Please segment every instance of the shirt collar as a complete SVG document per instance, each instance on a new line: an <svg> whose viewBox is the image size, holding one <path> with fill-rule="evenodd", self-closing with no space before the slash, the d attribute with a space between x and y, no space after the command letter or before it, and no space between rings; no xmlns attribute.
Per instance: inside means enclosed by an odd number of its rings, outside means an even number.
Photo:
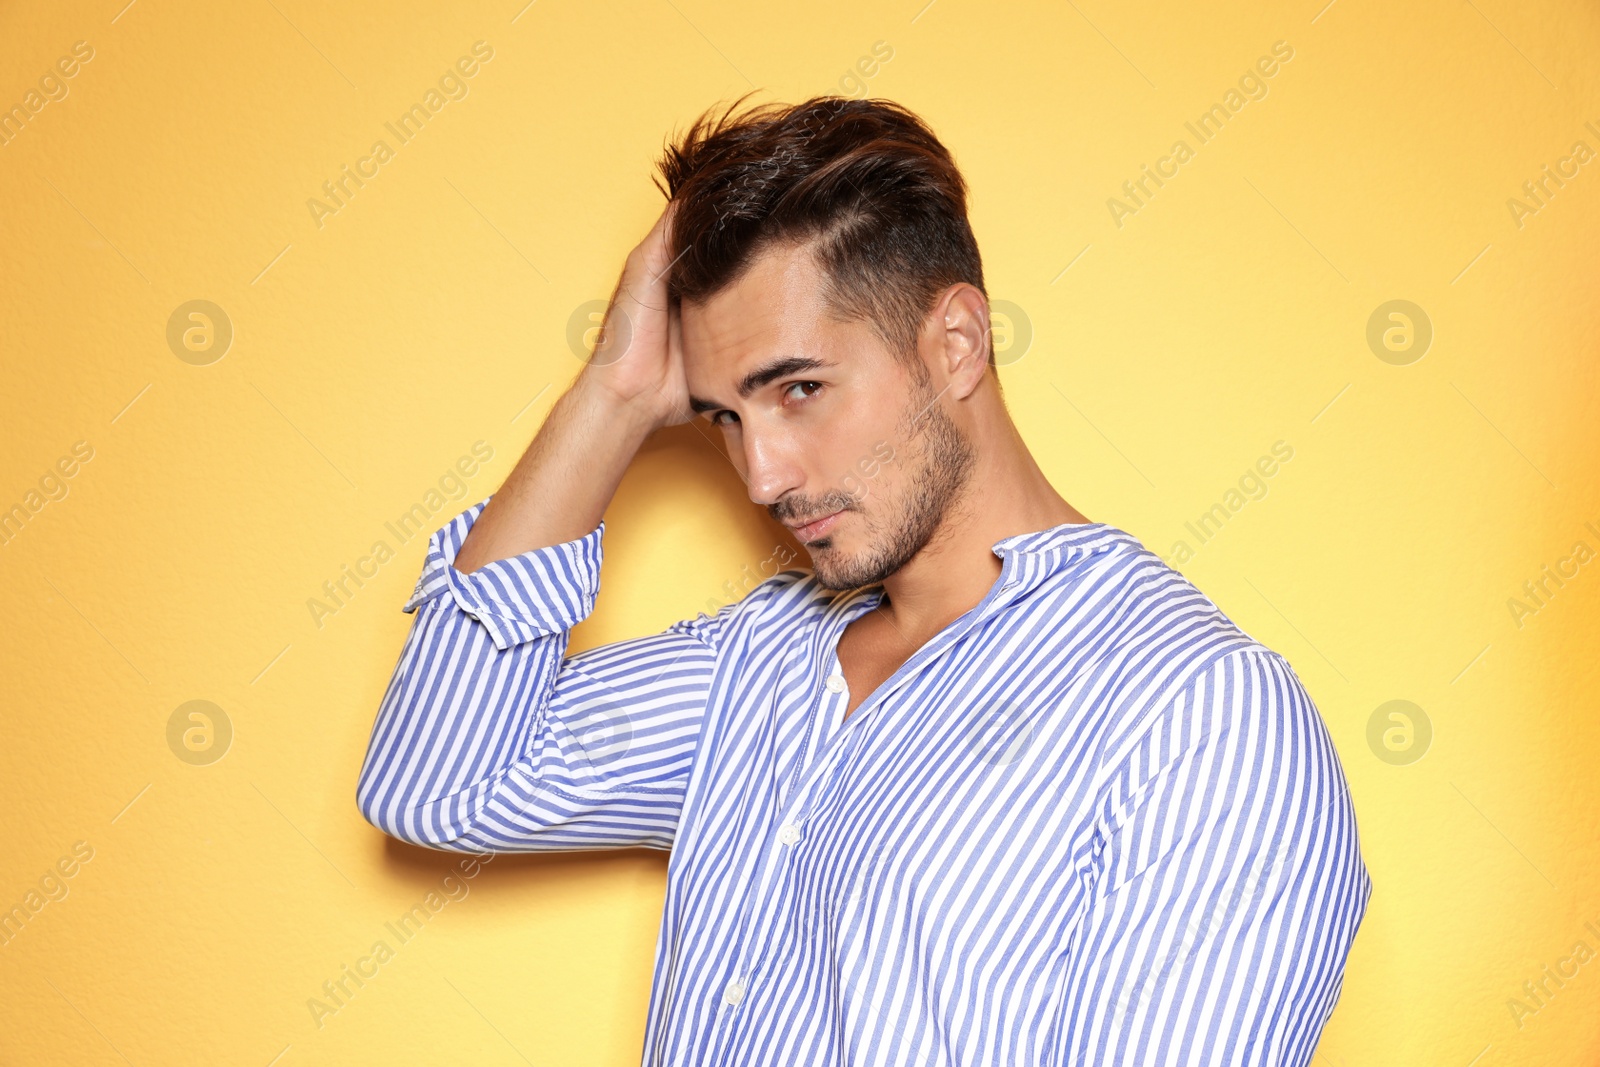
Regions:
<svg viewBox="0 0 1600 1067"><path fill-rule="evenodd" d="M1013 535L995 542L991 551L1003 558L1008 554L1032 556L1059 562L1080 557L1131 539L1131 535L1104 523L1091 523L1077 524L1066 523L1042 530Z"/></svg>
<svg viewBox="0 0 1600 1067"><path fill-rule="evenodd" d="M977 615L981 618L1041 585L1077 561L1116 547L1127 546L1142 548L1142 544L1130 534L1106 523L1067 523L1041 530L1012 535L994 543L990 550L1002 560L1002 574L981 605ZM884 591L880 583L843 595L845 612L852 618L874 608L881 602Z"/></svg>

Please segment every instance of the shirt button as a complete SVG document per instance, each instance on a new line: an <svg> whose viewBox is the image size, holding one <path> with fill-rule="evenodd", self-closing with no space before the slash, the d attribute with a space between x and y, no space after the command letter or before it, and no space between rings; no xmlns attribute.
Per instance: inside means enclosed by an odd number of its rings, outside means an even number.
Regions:
<svg viewBox="0 0 1600 1067"><path fill-rule="evenodd" d="M832 674L826 680L826 687L832 692L837 694L843 691L846 687L846 682L843 676L839 674Z"/></svg>
<svg viewBox="0 0 1600 1067"><path fill-rule="evenodd" d="M736 977L727 984L724 994L724 1002L731 1006L737 1006L742 1000L746 991L746 979L742 977Z"/></svg>
<svg viewBox="0 0 1600 1067"><path fill-rule="evenodd" d="M797 824L791 823L781 827L778 833L778 840L785 845L792 845L799 841L801 834L800 828Z"/></svg>

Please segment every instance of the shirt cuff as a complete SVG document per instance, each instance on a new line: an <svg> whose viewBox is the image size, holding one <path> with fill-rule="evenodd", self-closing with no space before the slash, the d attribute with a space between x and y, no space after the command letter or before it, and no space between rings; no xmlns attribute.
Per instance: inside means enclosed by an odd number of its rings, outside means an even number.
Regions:
<svg viewBox="0 0 1600 1067"><path fill-rule="evenodd" d="M452 566L463 542L492 495L462 512L430 537L423 571L403 610L409 614L432 598L447 594L462 611L485 626L499 651L541 636L566 632L592 612L599 587L604 519L593 530L580 538L494 561L466 575Z"/></svg>

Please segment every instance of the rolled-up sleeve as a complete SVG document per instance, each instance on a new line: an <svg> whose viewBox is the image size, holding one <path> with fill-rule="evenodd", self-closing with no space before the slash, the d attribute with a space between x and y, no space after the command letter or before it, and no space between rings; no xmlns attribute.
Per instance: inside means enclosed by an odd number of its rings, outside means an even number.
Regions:
<svg viewBox="0 0 1600 1067"><path fill-rule="evenodd" d="M1304 1065L1311 1061L1322 1028L1338 998L1346 959L1373 887L1360 853L1349 788L1325 725L1295 673L1278 654L1257 648L1226 653L1199 673L1153 721L1109 777L1091 870L1093 900L1075 937L1061 1036L1063 1065Z"/></svg>
<svg viewBox="0 0 1600 1067"><path fill-rule="evenodd" d="M379 707L357 786L357 805L365 818L384 832L415 844L458 851L522 851L671 846L714 670L720 630L739 605L674 624L659 634L620 641L566 657L569 630L592 611L599 587L604 521L580 538L493 562L467 575L455 569L453 560L488 498L458 515L431 536L422 575L403 608L416 616Z"/></svg>
<svg viewBox="0 0 1600 1067"><path fill-rule="evenodd" d="M598 592L604 522L581 538L492 562L469 574L458 571L452 564L472 527L491 497L487 498L461 514L431 536L422 575L402 609L410 614L435 597L448 596L462 613L482 623L498 651L535 638L564 632L589 615Z"/></svg>

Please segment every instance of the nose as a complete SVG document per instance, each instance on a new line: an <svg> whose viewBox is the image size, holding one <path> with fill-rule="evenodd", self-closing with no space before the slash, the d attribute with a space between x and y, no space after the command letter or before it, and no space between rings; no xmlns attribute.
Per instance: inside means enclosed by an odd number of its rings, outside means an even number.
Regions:
<svg viewBox="0 0 1600 1067"><path fill-rule="evenodd" d="M750 500L768 508L787 493L803 485L803 472L793 453L792 444L781 439L770 431L763 432L746 423L744 427L742 453L745 468L743 472Z"/></svg>

